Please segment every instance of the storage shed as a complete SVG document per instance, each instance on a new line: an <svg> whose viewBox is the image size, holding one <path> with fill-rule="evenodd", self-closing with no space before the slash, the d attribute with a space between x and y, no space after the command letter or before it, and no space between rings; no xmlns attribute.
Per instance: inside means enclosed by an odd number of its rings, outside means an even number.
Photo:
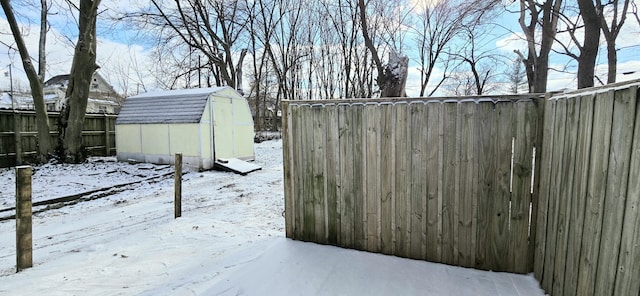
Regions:
<svg viewBox="0 0 640 296"><path fill-rule="evenodd" d="M146 93L127 98L116 121L116 136L117 158L121 161L133 160L141 162L164 164L173 164L175 153L183 153L183 164L202 170L213 168L216 160L229 159L254 160L254 132L253 121L247 100L230 87L206 88L163 91Z"/></svg>

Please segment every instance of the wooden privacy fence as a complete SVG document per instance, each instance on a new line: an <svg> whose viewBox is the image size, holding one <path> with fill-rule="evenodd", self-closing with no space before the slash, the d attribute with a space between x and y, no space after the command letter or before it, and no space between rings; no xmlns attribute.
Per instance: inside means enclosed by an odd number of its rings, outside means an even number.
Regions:
<svg viewBox="0 0 640 296"><path fill-rule="evenodd" d="M37 151L37 138L36 119L34 111L15 110L0 110L0 167L8 167L23 163L31 160ZM85 147L91 155L103 156L108 155L115 155L115 123L116 115L98 114L87 114L85 118L83 137L83 143ZM54 144L57 139L57 124L58 112L49 112L50 134Z"/></svg>
<svg viewBox="0 0 640 296"><path fill-rule="evenodd" d="M541 162L540 197L535 254L535 276L546 291L554 295L640 295L640 152L640 106L637 102L639 82L555 96L547 103L545 115L543 151Z"/></svg>
<svg viewBox="0 0 640 296"><path fill-rule="evenodd" d="M531 207L536 208L536 192L532 193L534 147L539 147L544 99L537 95L500 97L483 97L464 99L399 99L375 100L283 101L283 124L285 183L286 235L291 238L475 268L525 273L533 269L533 241L535 218L531 216Z"/></svg>

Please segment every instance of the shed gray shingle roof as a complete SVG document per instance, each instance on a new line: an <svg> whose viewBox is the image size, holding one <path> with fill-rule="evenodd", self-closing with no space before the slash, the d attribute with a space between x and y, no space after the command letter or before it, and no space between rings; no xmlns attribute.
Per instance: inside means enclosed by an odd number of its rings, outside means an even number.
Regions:
<svg viewBox="0 0 640 296"><path fill-rule="evenodd" d="M226 88L227 87L218 87L214 88L209 88L178 90L145 93L127 98L116 120L116 124L141 124L164 123L198 123L203 113L206 106L207 99L210 95Z"/></svg>

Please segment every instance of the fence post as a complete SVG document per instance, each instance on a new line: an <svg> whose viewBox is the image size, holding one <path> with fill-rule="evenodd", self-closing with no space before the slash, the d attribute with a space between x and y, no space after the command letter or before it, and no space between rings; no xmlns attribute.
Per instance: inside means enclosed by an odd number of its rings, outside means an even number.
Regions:
<svg viewBox="0 0 640 296"><path fill-rule="evenodd" d="M14 133L15 145L16 161L16 165L18 165L22 164L22 150L21 129L21 118L18 112L19 111L13 110Z"/></svg>
<svg viewBox="0 0 640 296"><path fill-rule="evenodd" d="M175 185L174 200L174 218L181 217L181 204L182 182L182 153L175 153L175 168L174 181Z"/></svg>
<svg viewBox="0 0 640 296"><path fill-rule="evenodd" d="M20 166L16 168L16 224L17 266L17 272L33 266L32 257L32 189L31 184L32 168L29 166Z"/></svg>
<svg viewBox="0 0 640 296"><path fill-rule="evenodd" d="M104 116L104 120L105 126L104 130L105 134L105 156L110 156L110 129L109 131L110 123L110 119L108 115L107 114L103 114Z"/></svg>

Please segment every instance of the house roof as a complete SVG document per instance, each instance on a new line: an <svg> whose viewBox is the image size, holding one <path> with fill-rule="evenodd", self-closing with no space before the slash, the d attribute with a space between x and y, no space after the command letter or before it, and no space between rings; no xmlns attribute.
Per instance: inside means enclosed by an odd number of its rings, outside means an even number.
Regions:
<svg viewBox="0 0 640 296"><path fill-rule="evenodd" d="M164 123L198 123L204 111L208 97L212 94L228 88L229 87L215 87L213 88L207 88L175 90L145 93L127 98L116 120L116 124L141 124Z"/></svg>
<svg viewBox="0 0 640 296"><path fill-rule="evenodd" d="M44 83L45 88L46 87L54 85L67 84L70 78L70 76L69 74L65 74L63 75L58 75L51 78Z"/></svg>

